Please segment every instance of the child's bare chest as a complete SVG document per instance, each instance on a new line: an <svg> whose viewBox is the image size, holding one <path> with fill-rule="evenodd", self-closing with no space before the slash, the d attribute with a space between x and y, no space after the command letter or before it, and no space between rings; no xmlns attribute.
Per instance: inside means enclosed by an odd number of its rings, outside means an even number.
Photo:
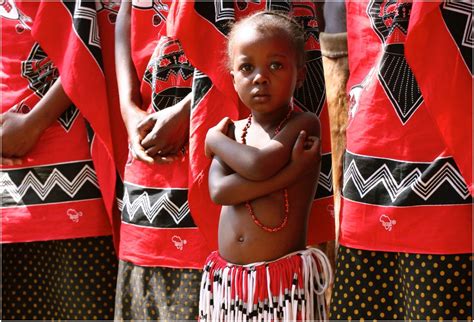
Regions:
<svg viewBox="0 0 474 322"><path fill-rule="evenodd" d="M255 125L248 128L245 136L246 140L246 145L251 146L257 148L262 148L268 144L271 140L273 135L271 135L267 132L261 127ZM245 126L245 122L239 121L235 124L234 134L236 142L242 143L242 139L243 131Z"/></svg>

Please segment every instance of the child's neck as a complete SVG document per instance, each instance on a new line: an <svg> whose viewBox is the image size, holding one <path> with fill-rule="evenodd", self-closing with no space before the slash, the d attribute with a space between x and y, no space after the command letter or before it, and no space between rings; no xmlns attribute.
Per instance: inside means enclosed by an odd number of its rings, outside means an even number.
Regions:
<svg viewBox="0 0 474 322"><path fill-rule="evenodd" d="M273 132L277 126L279 126L282 121L288 114L292 108L290 104L286 107L269 113L261 113L252 111L252 123L259 126L267 132Z"/></svg>

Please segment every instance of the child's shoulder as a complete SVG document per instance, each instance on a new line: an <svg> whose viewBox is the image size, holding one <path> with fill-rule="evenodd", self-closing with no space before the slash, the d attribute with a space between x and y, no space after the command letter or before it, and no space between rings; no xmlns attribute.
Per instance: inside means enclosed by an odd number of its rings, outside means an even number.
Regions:
<svg viewBox="0 0 474 322"><path fill-rule="evenodd" d="M319 117L315 113L307 112L302 112L298 111L293 113L295 115L289 120L288 125L296 128L300 131L305 129L309 135L319 135L320 131L320 124Z"/></svg>

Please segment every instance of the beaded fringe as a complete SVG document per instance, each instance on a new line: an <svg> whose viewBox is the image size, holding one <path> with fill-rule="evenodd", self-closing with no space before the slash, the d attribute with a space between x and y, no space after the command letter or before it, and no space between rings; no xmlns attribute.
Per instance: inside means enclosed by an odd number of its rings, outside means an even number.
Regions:
<svg viewBox="0 0 474 322"><path fill-rule="evenodd" d="M325 254L318 249L311 248L301 251L295 252L272 262L237 265L228 263L215 252L210 255L204 268L201 284L199 310L200 320L211 321L300 321L327 320L325 298L324 294L331 282L332 276L330 264Z"/></svg>

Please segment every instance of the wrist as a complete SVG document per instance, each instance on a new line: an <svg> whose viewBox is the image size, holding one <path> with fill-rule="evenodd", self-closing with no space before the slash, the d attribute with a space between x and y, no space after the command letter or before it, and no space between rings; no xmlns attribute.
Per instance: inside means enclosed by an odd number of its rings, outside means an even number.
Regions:
<svg viewBox="0 0 474 322"><path fill-rule="evenodd" d="M176 112L180 117L184 118L189 119L190 115L191 107L191 102L192 94L190 93L179 102L170 108L172 108L174 112Z"/></svg>
<svg viewBox="0 0 474 322"><path fill-rule="evenodd" d="M146 112L139 108L136 104L132 103L128 103L130 104L121 104L121 112L124 123L128 130L133 127L136 127L137 123L141 120L146 113Z"/></svg>
<svg viewBox="0 0 474 322"><path fill-rule="evenodd" d="M23 119L25 127L31 130L33 135L39 135L42 133L55 122L57 118L52 119L48 117L45 113L45 109L43 109L38 106L34 108L27 114L20 114Z"/></svg>

